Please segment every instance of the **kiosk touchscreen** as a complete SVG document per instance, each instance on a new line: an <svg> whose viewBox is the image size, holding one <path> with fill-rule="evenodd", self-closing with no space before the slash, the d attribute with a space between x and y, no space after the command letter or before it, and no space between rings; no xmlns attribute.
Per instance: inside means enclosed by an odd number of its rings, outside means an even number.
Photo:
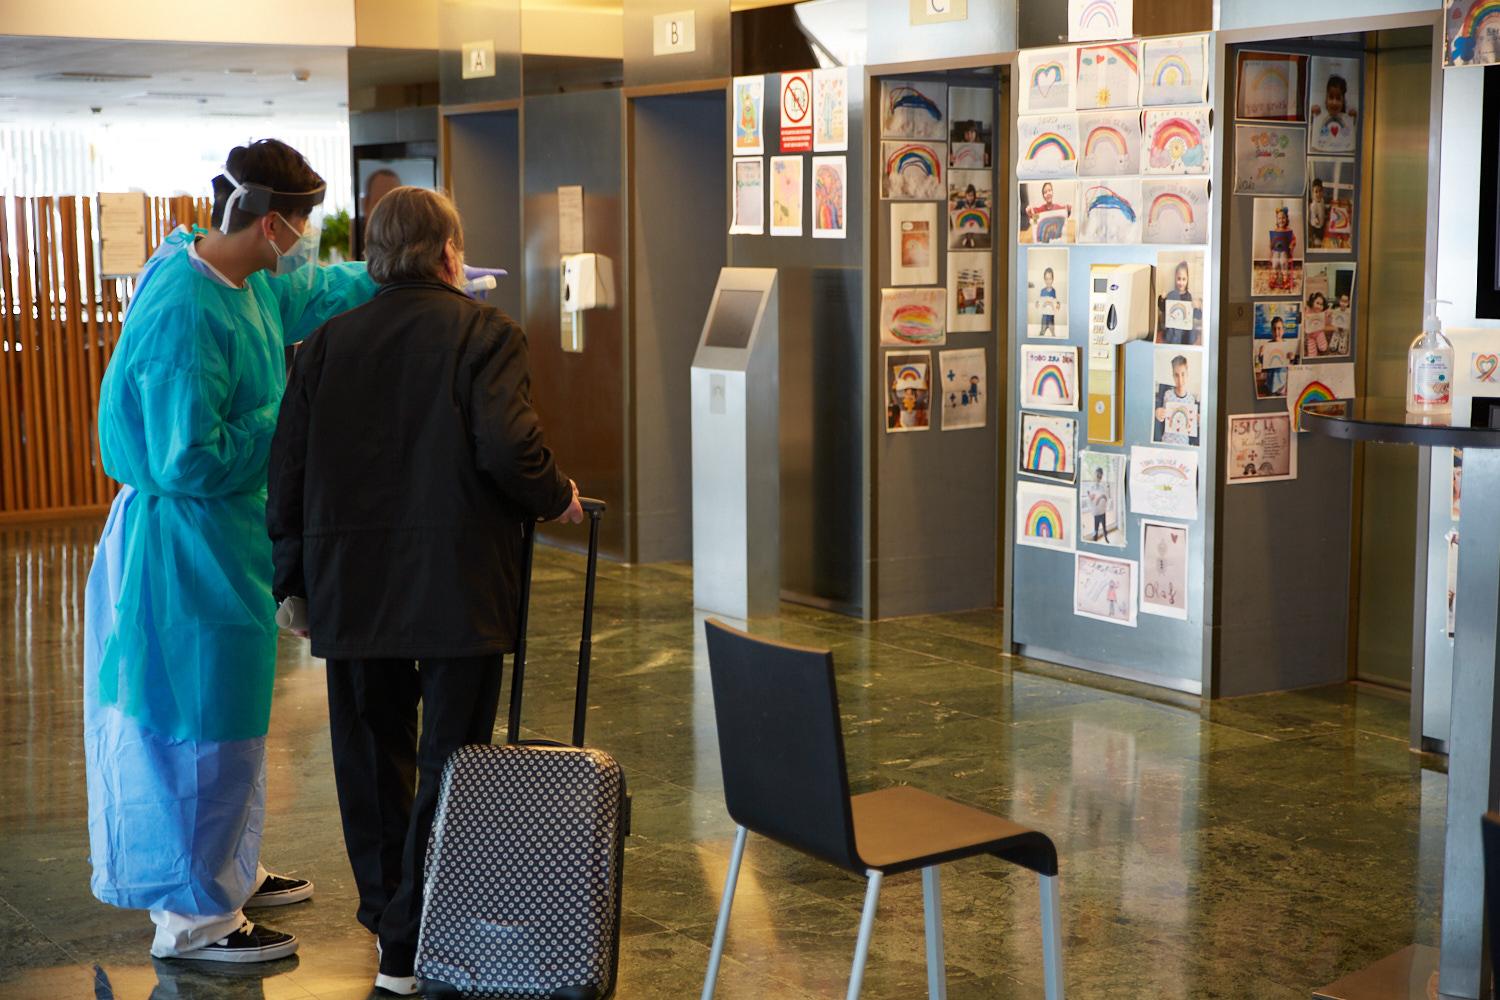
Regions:
<svg viewBox="0 0 1500 1000"><path fill-rule="evenodd" d="M775 612L780 594L779 370L778 311L775 268L722 268L691 370L694 601L696 608L740 619Z"/></svg>

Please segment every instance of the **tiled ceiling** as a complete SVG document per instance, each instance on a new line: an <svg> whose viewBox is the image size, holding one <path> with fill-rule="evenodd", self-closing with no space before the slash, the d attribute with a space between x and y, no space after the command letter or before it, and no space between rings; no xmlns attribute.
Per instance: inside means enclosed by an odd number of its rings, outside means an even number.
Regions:
<svg viewBox="0 0 1500 1000"><path fill-rule="evenodd" d="M329 122L347 114L346 49L335 47L224 45L0 36L0 121L27 121L130 120L267 118L300 122Z"/></svg>

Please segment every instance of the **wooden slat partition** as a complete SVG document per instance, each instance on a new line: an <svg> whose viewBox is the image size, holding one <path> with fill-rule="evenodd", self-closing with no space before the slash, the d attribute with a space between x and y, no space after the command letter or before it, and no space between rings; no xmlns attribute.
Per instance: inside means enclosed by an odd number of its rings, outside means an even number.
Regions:
<svg viewBox="0 0 1500 1000"><path fill-rule="evenodd" d="M97 432L100 383L119 338L135 279L103 277L97 273L98 212L94 199L73 197L0 198L0 520L101 509L113 498L117 485L107 477L100 463ZM206 199L180 196L148 200L147 241L153 251L176 226L209 225L210 204Z"/></svg>

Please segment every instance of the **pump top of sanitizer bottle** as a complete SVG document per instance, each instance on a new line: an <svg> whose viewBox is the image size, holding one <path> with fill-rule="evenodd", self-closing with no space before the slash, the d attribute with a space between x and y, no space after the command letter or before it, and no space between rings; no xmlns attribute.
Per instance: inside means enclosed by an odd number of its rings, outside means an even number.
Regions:
<svg viewBox="0 0 1500 1000"><path fill-rule="evenodd" d="M1421 333L1414 339L1409 350L1408 369L1407 412L1419 414L1445 414L1451 412L1451 396L1454 377L1453 350L1451 343L1442 331L1442 323L1437 314L1437 304L1450 304L1447 300L1429 299Z"/></svg>

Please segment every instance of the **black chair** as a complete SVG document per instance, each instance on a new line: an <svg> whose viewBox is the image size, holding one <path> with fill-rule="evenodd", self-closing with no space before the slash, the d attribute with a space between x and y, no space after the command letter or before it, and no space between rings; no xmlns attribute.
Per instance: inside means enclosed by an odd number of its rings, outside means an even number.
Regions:
<svg viewBox="0 0 1500 1000"><path fill-rule="evenodd" d="M710 619L705 623L727 810L738 827L701 1000L712 999L748 831L753 832L869 879L847 995L848 1000L859 997L883 877L922 869L929 996L933 1000L947 998L938 865L987 853L1030 869L1039 875L1046 1000L1063 1000L1058 864L1055 847L1046 835L973 808L905 786L850 796L831 653L757 639Z"/></svg>
<svg viewBox="0 0 1500 1000"><path fill-rule="evenodd" d="M1488 926L1488 941L1492 972L1500 973L1500 814L1491 812L1482 816L1482 851L1485 886L1485 908Z"/></svg>

